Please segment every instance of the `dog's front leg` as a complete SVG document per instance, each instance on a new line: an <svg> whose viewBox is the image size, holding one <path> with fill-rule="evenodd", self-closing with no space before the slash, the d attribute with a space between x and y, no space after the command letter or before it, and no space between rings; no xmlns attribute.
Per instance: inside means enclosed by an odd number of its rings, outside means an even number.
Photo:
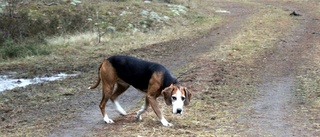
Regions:
<svg viewBox="0 0 320 137"><path fill-rule="evenodd" d="M137 113L137 119L138 121L142 121L142 116L141 115L148 109L149 103L148 99L146 96L145 101L141 108Z"/></svg>
<svg viewBox="0 0 320 137"><path fill-rule="evenodd" d="M158 102L157 102L155 97L151 96L147 96L147 98L151 106L158 117L163 126L172 126L172 124L167 121L164 117L162 113L159 108Z"/></svg>

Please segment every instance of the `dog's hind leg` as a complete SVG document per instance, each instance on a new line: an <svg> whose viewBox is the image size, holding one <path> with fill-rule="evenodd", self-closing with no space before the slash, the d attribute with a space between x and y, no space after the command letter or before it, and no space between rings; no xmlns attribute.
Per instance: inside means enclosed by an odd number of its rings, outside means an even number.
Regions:
<svg viewBox="0 0 320 137"><path fill-rule="evenodd" d="M108 101L112 94L112 92L113 86L109 86L103 85L103 96L102 98L99 106L101 111L104 118L104 121L107 123L114 123L112 119L109 118L106 112L106 109L105 109L107 101Z"/></svg>
<svg viewBox="0 0 320 137"><path fill-rule="evenodd" d="M108 61L104 61L101 66L100 71L100 76L102 84L102 97L101 101L99 105L100 109L106 123L114 123L113 120L108 117L106 110L106 105L107 101L111 98L113 92L114 86L117 80L116 72L115 71L112 66Z"/></svg>
<svg viewBox="0 0 320 137"><path fill-rule="evenodd" d="M126 111L123 109L117 100L117 97L123 93L128 89L130 85L127 84L123 82L118 82L115 87L114 91L111 97L111 101L115 104L117 111L122 115L127 115Z"/></svg>
<svg viewBox="0 0 320 137"><path fill-rule="evenodd" d="M142 116L141 116L147 109L149 105L148 99L146 98L144 103L141 107L141 108L137 113L137 120L140 121L142 120Z"/></svg>

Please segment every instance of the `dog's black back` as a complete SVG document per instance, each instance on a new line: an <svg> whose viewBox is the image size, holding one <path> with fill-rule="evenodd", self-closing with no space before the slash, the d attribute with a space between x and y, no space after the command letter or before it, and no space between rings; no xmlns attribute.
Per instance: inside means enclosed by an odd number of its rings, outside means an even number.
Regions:
<svg viewBox="0 0 320 137"><path fill-rule="evenodd" d="M166 87L170 86L170 84L175 84L177 83L177 79L162 65L157 63L146 61L134 57L128 56L113 56L107 59L112 65L115 69L117 73L118 77L127 83L140 90L144 91L148 89L149 81L152 75L156 72L160 72L163 74L162 81L161 90L165 88Z"/></svg>

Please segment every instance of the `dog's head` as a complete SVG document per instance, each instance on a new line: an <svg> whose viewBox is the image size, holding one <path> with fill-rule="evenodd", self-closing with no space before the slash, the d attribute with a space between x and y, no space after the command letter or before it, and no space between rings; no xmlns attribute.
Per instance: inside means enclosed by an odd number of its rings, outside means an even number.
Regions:
<svg viewBox="0 0 320 137"><path fill-rule="evenodd" d="M182 114L183 110L183 106L187 106L189 104L192 94L184 87L176 85L171 84L169 87L165 88L162 92L162 94L167 105L172 105L172 112L175 114Z"/></svg>

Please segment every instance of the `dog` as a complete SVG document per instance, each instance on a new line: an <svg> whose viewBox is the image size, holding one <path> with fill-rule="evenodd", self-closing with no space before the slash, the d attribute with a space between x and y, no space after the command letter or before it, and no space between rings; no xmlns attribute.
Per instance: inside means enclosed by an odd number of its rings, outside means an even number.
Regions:
<svg viewBox="0 0 320 137"><path fill-rule="evenodd" d="M112 56L104 60L100 65L99 70L99 74L98 79L95 85L90 86L88 89L93 89L97 87L102 80L102 98L99 107L103 116L104 121L107 123L114 123L113 119L110 119L105 111L105 105L110 98L116 107L117 111L122 115L126 115L127 114L116 99L120 95L126 91L131 84L135 88L146 93L145 101L143 106L141 108L137 113L137 120L141 121L142 119L141 115L145 112L150 104L155 113L159 119L163 126L172 126L172 124L167 121L160 110L158 103L156 99L161 95L163 96L166 104L168 105L172 105L172 114L182 114L183 110L183 106L187 106L189 103L192 95L190 91L187 90L187 88L180 86L177 80L164 66L160 64L139 59L134 57L117 55L118 56Z"/></svg>

